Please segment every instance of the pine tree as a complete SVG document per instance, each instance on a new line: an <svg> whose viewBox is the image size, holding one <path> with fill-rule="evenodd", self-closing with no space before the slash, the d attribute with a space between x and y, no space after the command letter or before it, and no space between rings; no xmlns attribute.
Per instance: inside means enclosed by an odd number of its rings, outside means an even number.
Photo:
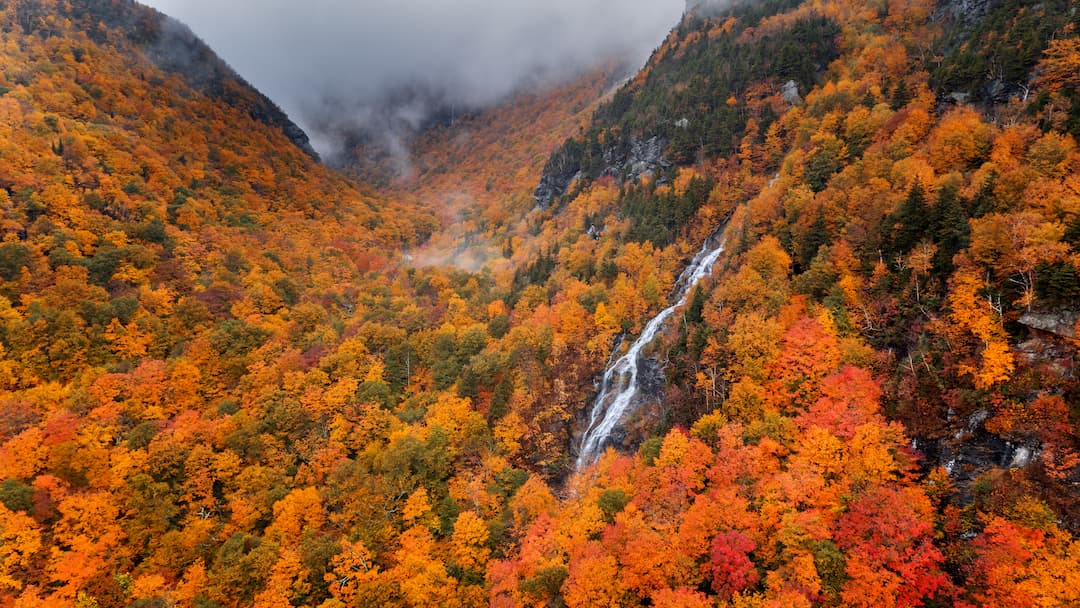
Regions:
<svg viewBox="0 0 1080 608"><path fill-rule="evenodd" d="M925 191L920 182L916 182L909 191L908 195L896 213L892 215L884 225L885 229L893 231L891 241L886 237L887 251L892 255L899 255L911 250L914 246L927 235L929 227L929 210L926 204Z"/></svg>
<svg viewBox="0 0 1080 608"><path fill-rule="evenodd" d="M939 246L934 261L934 273L940 275L946 275L951 273L953 256L967 246L969 242L970 230L967 217L959 197L957 187L951 184L944 187L940 193L936 204L931 212L931 233L934 240Z"/></svg>

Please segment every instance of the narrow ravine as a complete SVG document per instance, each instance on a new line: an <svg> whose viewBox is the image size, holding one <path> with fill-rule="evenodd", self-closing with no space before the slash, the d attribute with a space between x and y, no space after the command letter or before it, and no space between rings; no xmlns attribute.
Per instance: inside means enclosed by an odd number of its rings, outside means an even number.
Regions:
<svg viewBox="0 0 1080 608"><path fill-rule="evenodd" d="M710 275L714 264L724 250L724 243L718 231L708 238L702 248L675 282L677 291L674 304L660 312L647 323L641 334L625 353L606 369L601 382L600 389L591 409L589 423L582 438L576 465L577 470L595 462L609 443L618 427L640 404L638 397L640 391L639 376L643 362L642 351L654 340L677 309L686 303L695 285L703 278Z"/></svg>

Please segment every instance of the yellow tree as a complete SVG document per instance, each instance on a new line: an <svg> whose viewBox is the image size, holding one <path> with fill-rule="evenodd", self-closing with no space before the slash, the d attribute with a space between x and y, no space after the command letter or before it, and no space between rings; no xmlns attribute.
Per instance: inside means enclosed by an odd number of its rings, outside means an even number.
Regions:
<svg viewBox="0 0 1080 608"><path fill-rule="evenodd" d="M460 567L467 570L482 571L490 556L490 549L486 546L489 537L489 533L486 523L472 511L465 511L460 514L455 523L451 539L450 555L454 562Z"/></svg>
<svg viewBox="0 0 1080 608"><path fill-rule="evenodd" d="M41 536L36 523L32 518L22 512L12 511L0 503L0 595L5 589L19 591L24 585L21 575L29 566L34 556L42 547Z"/></svg>
<svg viewBox="0 0 1080 608"><path fill-rule="evenodd" d="M975 558L968 568L974 596L979 605L992 606L1074 606L1080 604L1080 541L1074 540L1051 524L1049 530L1033 529L996 517L989 522L984 532L974 543Z"/></svg>
<svg viewBox="0 0 1080 608"><path fill-rule="evenodd" d="M1048 221L1038 213L1029 211L1009 214L991 214L972 221L971 254L973 260L984 264L1019 287L1022 295L1017 303L1030 309L1035 299L1035 272L1040 263L1062 261L1068 253L1068 245L1062 242L1064 227L1060 223Z"/></svg>
<svg viewBox="0 0 1080 608"><path fill-rule="evenodd" d="M1039 75L1035 79L1036 86L1043 87L1049 91L1054 92L1067 88L1076 88L1080 83L1080 37L1072 36L1051 41L1047 48L1043 59L1038 66Z"/></svg>
<svg viewBox="0 0 1080 608"><path fill-rule="evenodd" d="M406 604L412 606L444 606L457 604L457 581L449 575L445 565L435 554L435 542L431 534L426 528L415 527L406 531L399 537L400 547L395 553L397 564L388 573L396 583Z"/></svg>
<svg viewBox="0 0 1080 608"><path fill-rule="evenodd" d="M389 605L391 597L390 589L385 578L380 576L380 568L375 564L374 555L360 542L351 542L346 540L341 543L342 551L331 560L328 571L324 578L329 584L329 589L332 596L346 606L360 608L374 608Z"/></svg>
<svg viewBox="0 0 1080 608"><path fill-rule="evenodd" d="M954 275L952 286L948 298L950 309L949 319L954 323L956 338L961 339L966 335L973 336L982 344L979 365L964 364L960 368L961 373L970 375L978 388L987 389L1008 379L1015 366L1014 359L1007 342L1007 336L1001 324L1000 303L995 304L991 296L983 296L987 284L970 264L960 265Z"/></svg>
<svg viewBox="0 0 1080 608"><path fill-rule="evenodd" d="M255 605L265 608L289 608L293 607L292 598L306 594L311 589L306 580L306 570L301 562L299 553L294 548L283 548L277 562L273 567L268 581L265 587L255 598Z"/></svg>
<svg viewBox="0 0 1080 608"><path fill-rule="evenodd" d="M283 544L297 543L305 530L319 530L326 521L325 511L318 491L313 487L294 489L281 500L273 505L274 521L267 529L267 535L280 539Z"/></svg>

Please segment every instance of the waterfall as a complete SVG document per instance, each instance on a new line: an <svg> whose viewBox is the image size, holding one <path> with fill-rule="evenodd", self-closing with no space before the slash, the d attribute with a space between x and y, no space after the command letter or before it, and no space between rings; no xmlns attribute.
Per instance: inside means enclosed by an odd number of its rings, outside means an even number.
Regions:
<svg viewBox="0 0 1080 608"><path fill-rule="evenodd" d="M639 377L642 350L652 342L676 309L685 304L696 284L705 277L710 275L714 264L724 250L724 243L715 232L705 243L700 251L680 275L676 283L675 303L662 311L648 322L641 334L624 355L619 358L606 369L601 382L600 391L593 404L588 425L582 439L576 464L578 469L593 463L599 456L619 424L637 405L635 398L639 392Z"/></svg>

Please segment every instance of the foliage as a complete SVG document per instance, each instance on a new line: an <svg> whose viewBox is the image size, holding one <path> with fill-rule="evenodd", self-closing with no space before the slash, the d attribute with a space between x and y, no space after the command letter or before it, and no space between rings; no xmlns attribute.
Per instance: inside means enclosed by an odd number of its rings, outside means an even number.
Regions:
<svg viewBox="0 0 1080 608"><path fill-rule="evenodd" d="M612 72L597 73L417 136L417 178L370 189L315 163L288 139L251 88L218 68L211 83L164 65L153 49L161 22L133 3L20 0L0 8L0 504L0 605L363 606L768 606L1069 605L1077 603L1080 448L1075 329L1066 327L1080 286L1075 26L1059 3L999 3L967 27L939 18L930 2L768 1L685 18L639 75L600 105ZM664 389L627 424L624 441L589 468L569 470L594 383L604 366L667 300L686 261L722 225L726 252L644 356L663 363ZM998 64L1019 86L1013 99L984 96L985 107L955 107L941 96ZM558 205L538 209L530 193L551 150L582 172ZM968 456L1007 442L1017 451L938 468L926 446ZM665 161L639 173L619 164L655 136ZM788 79L799 85L799 99L782 95ZM379 181L357 166L357 182Z"/></svg>

